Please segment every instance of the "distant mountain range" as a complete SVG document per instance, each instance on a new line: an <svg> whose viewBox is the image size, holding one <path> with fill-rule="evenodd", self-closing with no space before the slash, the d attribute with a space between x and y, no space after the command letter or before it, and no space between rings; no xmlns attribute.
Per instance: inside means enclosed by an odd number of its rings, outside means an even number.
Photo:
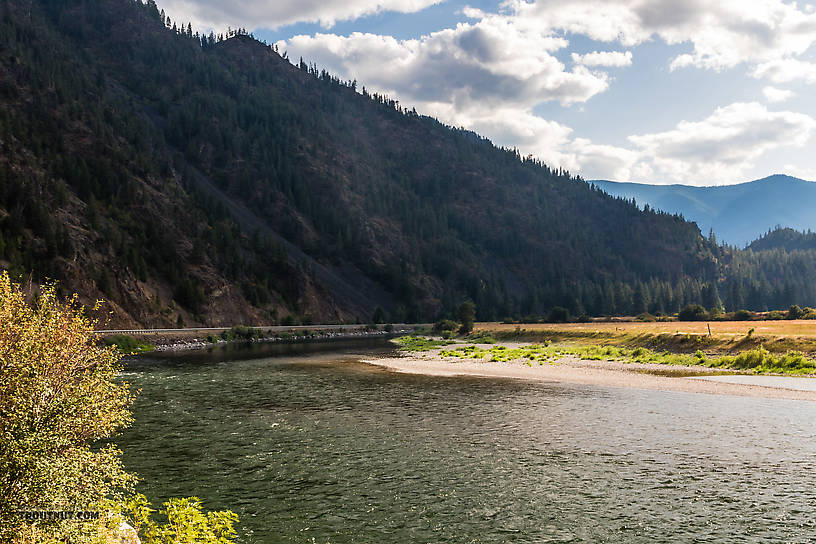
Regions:
<svg viewBox="0 0 816 544"><path fill-rule="evenodd" d="M634 198L640 207L645 205L671 213L678 213L688 220L696 222L705 236L712 229L719 241L740 247L745 246L778 226L804 231L816 229L816 183L785 175L773 175L759 180L728 186L701 187L681 185L656 185L598 180L590 181L609 195L630 199Z"/></svg>

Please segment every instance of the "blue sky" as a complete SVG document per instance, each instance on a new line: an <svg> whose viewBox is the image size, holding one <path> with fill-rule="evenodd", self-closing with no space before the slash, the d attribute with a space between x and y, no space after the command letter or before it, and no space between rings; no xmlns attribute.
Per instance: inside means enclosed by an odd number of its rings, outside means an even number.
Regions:
<svg viewBox="0 0 816 544"><path fill-rule="evenodd" d="M343 79L357 79L360 87L385 93L447 123L475 130L494 141L591 179L706 185L737 183L780 172L816 180L816 106L810 97L816 84L816 12L812 4L780 1L692 0L572 0L565 2L534 0L479 1L387 0L166 0L158 4L179 22L191 21L202 30L241 26L290 55L326 68Z"/></svg>

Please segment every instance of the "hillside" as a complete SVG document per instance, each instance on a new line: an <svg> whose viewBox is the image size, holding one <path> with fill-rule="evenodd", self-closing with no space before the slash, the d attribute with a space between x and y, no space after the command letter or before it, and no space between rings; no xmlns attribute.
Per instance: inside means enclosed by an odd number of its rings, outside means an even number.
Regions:
<svg viewBox="0 0 816 544"><path fill-rule="evenodd" d="M747 248L756 251L764 251L778 249L789 251L803 251L816 250L816 233L810 231L802 232L787 228L780 227L769 231L761 237L751 243Z"/></svg>
<svg viewBox="0 0 816 544"><path fill-rule="evenodd" d="M766 264L755 256L739 267L745 278L729 272L740 257L702 237L696 226L668 213L641 210L627 200L611 197L582 180L495 146L471 132L454 129L302 62L296 66L249 35L200 37L184 26L165 22L153 1L102 0L68 3L52 0L0 1L0 239L0 266L35 282L55 277L65 292L78 291L85 303L104 297L113 311L107 324L145 325L368 321L379 306L392 321L431 320L450 314L465 297L475 301L479 320L545 312L559 304L575 315L675 311L685 303L731 304L726 294L753 288L751 303L759 307L816 296L810 285L791 275L763 276Z"/></svg>
<svg viewBox="0 0 816 544"><path fill-rule="evenodd" d="M596 180L591 182L611 195L626 198L635 198L638 204L681 215L688 220L696 222L705 235L713 230L719 241L739 247L743 247L777 226L803 230L816 228L816 216L812 213L816 202L816 184L786 175L774 175L759 180L728 186L699 187L683 185L654 185Z"/></svg>

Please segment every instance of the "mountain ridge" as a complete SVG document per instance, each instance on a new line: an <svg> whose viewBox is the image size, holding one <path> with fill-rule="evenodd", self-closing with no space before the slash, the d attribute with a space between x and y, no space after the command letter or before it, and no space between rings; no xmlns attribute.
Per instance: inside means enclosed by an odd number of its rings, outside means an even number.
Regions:
<svg viewBox="0 0 816 544"><path fill-rule="evenodd" d="M816 300L816 291L797 260L780 276L761 255L734 252L702 237L696 226L668 213L640 210L628 200L609 196L581 179L494 144L470 131L455 129L300 61L295 66L270 47L241 32L220 40L168 25L152 1L102 0L66 3L53 0L1 0L0 9L0 177L0 266L18 277L59 280L64 292L78 292L85 303L104 297L112 310L108 324L162 326L180 323L210 325L369 321L377 313L395 321L426 321L452 315L464 299L475 301L479 320L544 313L560 305L576 316L673 312L689 302L714 307L744 302L753 309Z"/></svg>
<svg viewBox="0 0 816 544"><path fill-rule="evenodd" d="M671 213L677 213L699 225L704 235L712 229L719 240L742 248L777 226L790 227L796 230L806 230L816 228L816 219L809 211L816 202L816 183L783 174L774 174L764 178L732 185L710 186L695 186L678 184L662 185L596 180L589 181L611 195L626 198L634 198L640 206L646 205Z"/></svg>

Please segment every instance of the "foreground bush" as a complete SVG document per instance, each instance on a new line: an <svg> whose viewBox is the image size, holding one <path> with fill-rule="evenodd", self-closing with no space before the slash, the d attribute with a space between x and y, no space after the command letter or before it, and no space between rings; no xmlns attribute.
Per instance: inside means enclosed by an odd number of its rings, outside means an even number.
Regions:
<svg viewBox="0 0 816 544"><path fill-rule="evenodd" d="M112 445L98 445L131 422L130 406L132 397L127 384L114 379L122 368L121 353L114 345L106 346L95 341L94 322L87 317L74 298L65 303L58 302L53 285L44 287L31 305L19 286L11 282L6 272L0 272L0 542L35 544L64 542L82 544L112 542L120 524L132 511L124 506L132 501L135 476L126 472L121 464L121 452ZM168 517L177 535L216 533L221 540L164 538L172 532L144 535L143 544L171 542L230 542L234 514L226 512L207 514L206 524L189 510L201 507L197 500L190 499L185 503L173 503L190 515ZM67 519L67 512L96 512L99 517L88 520ZM34 513L44 513L52 519L31 519Z"/></svg>

